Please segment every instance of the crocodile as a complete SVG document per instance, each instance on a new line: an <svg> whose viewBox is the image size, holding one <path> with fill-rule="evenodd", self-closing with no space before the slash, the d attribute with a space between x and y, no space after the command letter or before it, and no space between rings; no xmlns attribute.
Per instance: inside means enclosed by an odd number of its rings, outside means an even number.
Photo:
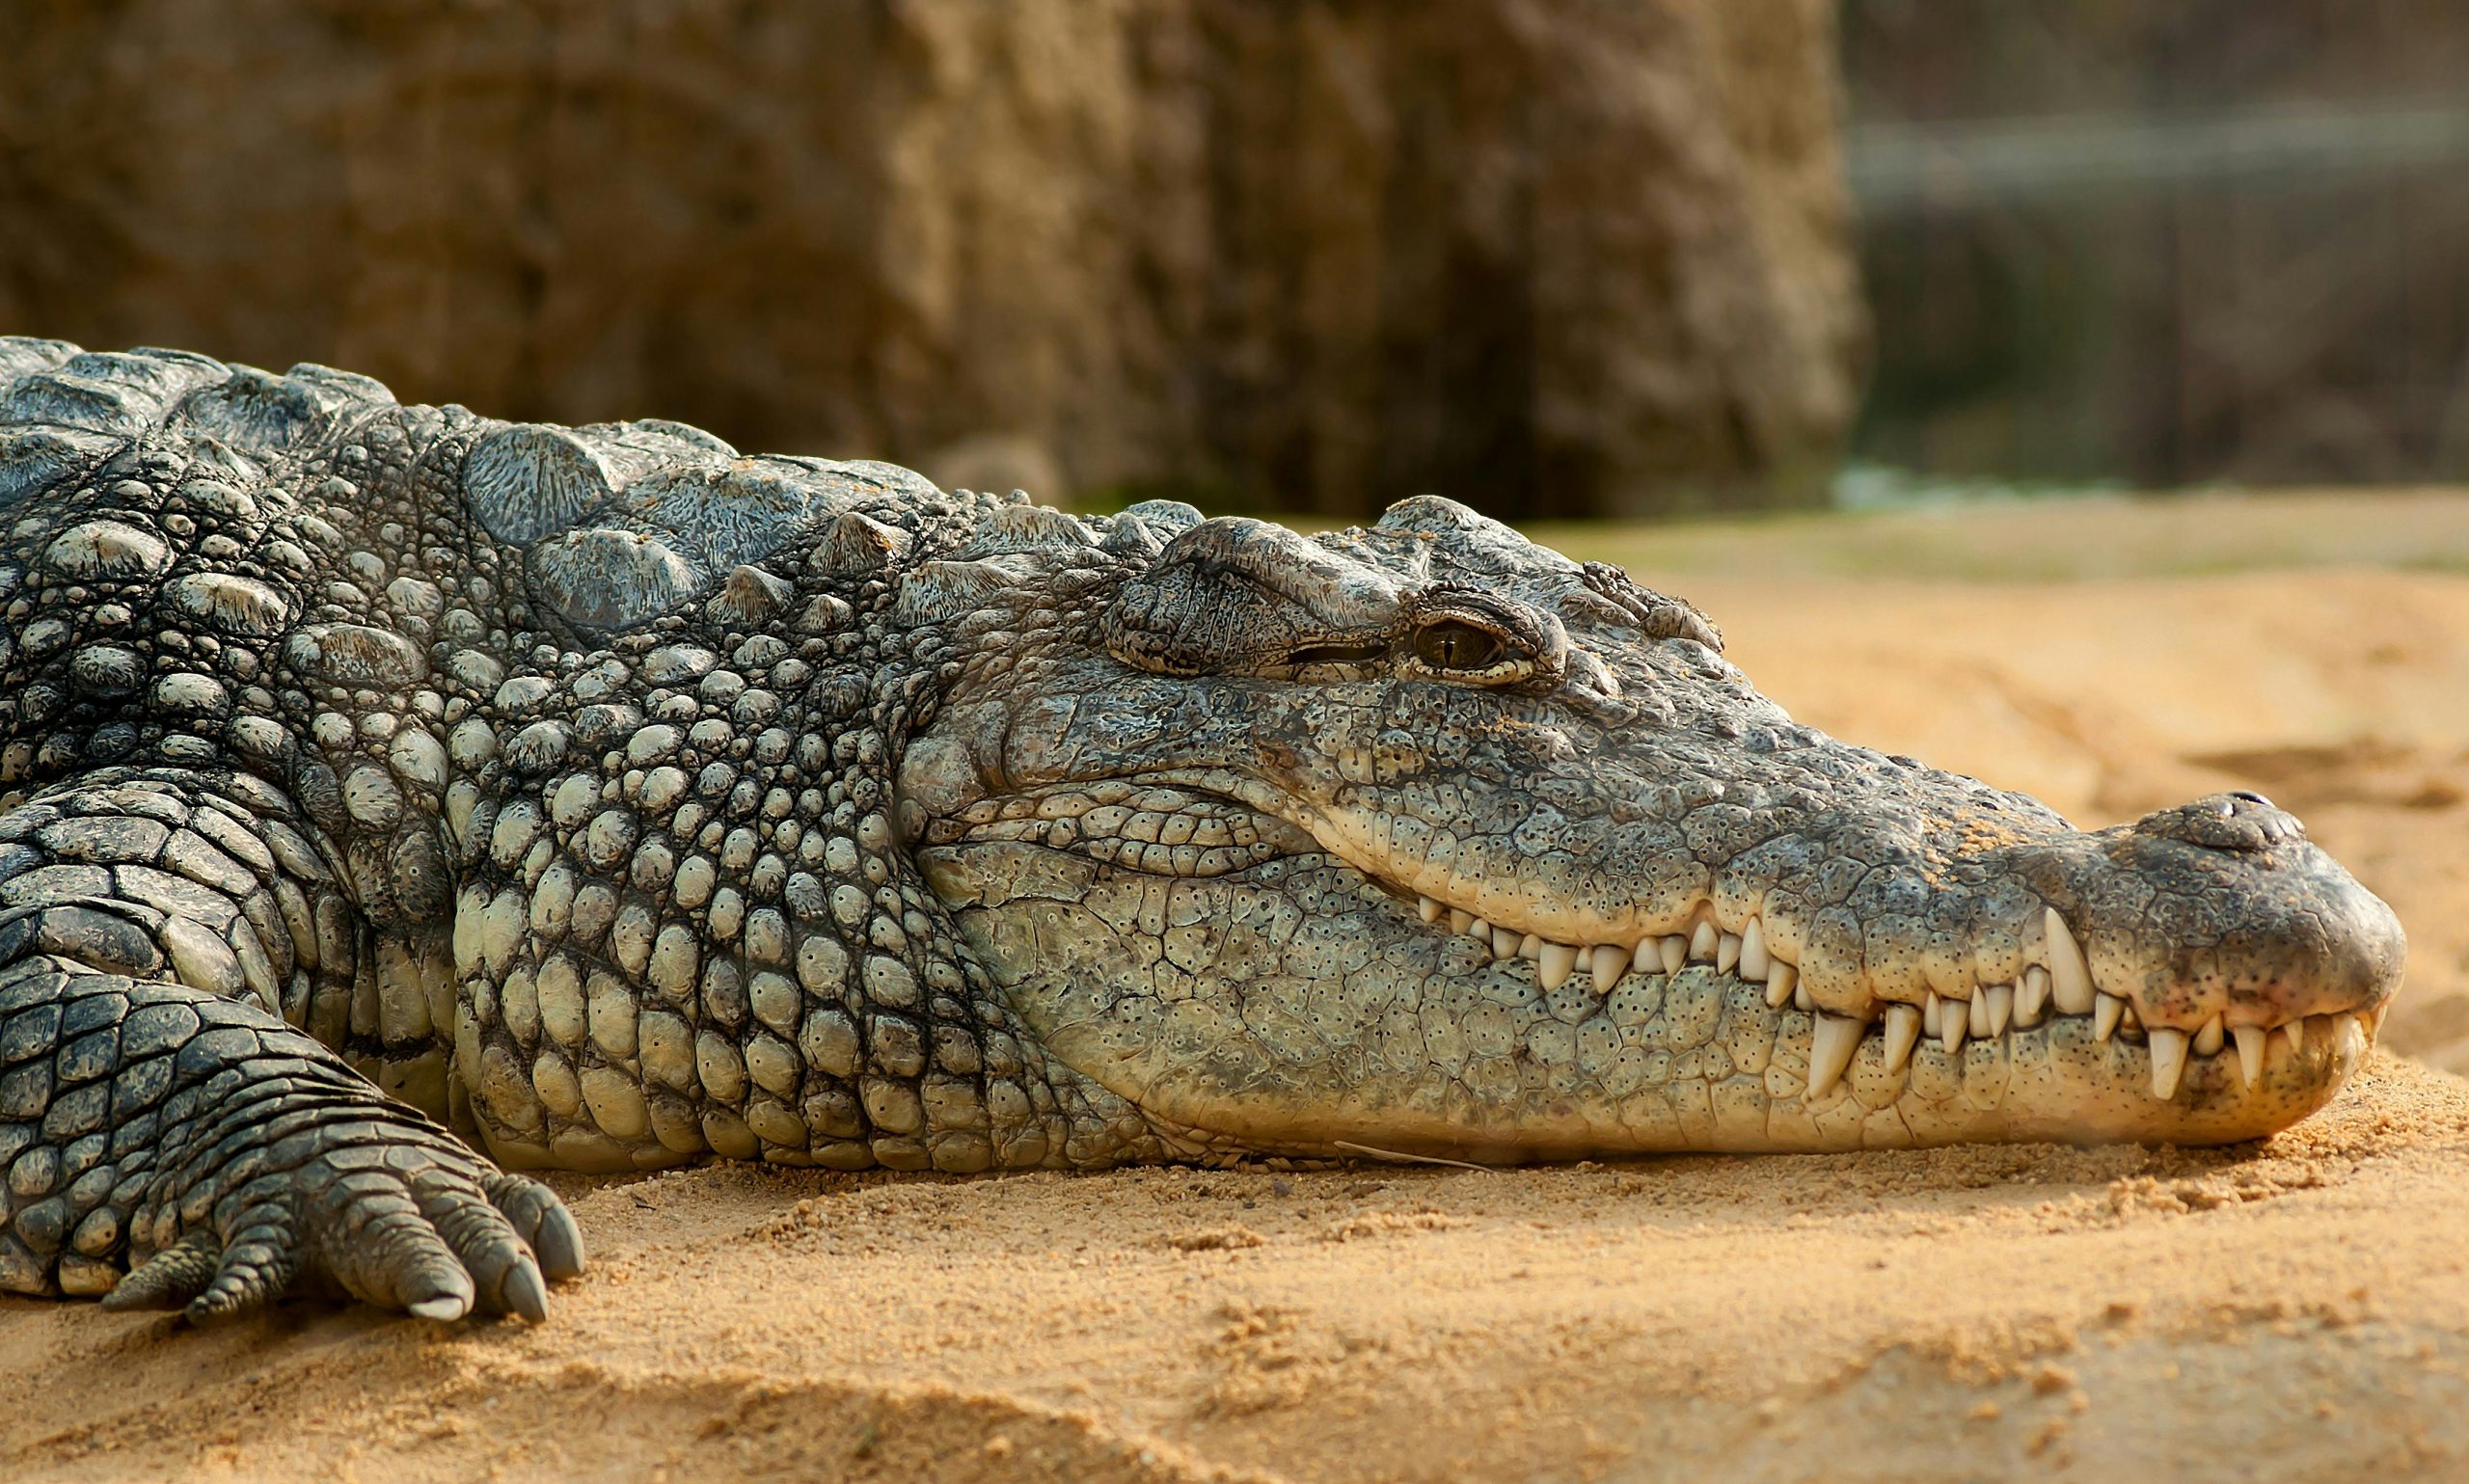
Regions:
<svg viewBox="0 0 2469 1484"><path fill-rule="evenodd" d="M1698 609L1436 496L1404 499L1369 526L1315 535L1155 499L1102 517L936 486L892 464L742 454L697 428L653 419L568 428L400 403L377 381L311 364L279 375L193 354L0 338L0 1289L229 1319L298 1293L356 1299L435 1320L546 1313L548 1285L583 1269L583 1234L536 1171L625 1172L707 1158L952 1174L1282 1157L1514 1162L1675 1151L1825 1151L1994 1140L2217 1143L2260 1138L2318 1110L2359 1065L2404 967L2398 920L2265 797L2226 793L2088 832L2030 797L1828 738L1756 692Z"/></svg>

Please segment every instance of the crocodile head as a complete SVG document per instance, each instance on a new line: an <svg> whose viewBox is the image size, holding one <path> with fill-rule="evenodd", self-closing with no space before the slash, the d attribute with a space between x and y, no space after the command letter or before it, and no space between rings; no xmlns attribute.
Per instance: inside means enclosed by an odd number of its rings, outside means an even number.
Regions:
<svg viewBox="0 0 2469 1484"><path fill-rule="evenodd" d="M969 594L950 696L901 764L902 817L935 890L1045 1050L1119 1094L1189 1148L1383 1151L1500 1161L1628 1151L1821 1149L2002 1139L2219 1143L2267 1134L2320 1108L2356 1066L2402 971L2404 938L2393 914L2259 795L2217 795L2114 828L2081 831L2034 799L1825 737L1756 692L1697 611L1598 564L1579 565L1452 501L1424 497L1395 506L1372 527L1316 537L1161 503L1059 533L1024 510L976 551L909 580Z"/></svg>

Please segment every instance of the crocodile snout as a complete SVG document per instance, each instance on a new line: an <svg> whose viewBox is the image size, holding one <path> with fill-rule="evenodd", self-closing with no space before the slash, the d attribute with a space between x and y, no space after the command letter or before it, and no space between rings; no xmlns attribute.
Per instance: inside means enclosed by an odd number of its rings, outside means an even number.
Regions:
<svg viewBox="0 0 2469 1484"><path fill-rule="evenodd" d="M2091 957L2103 987L2124 986L2147 1022L2194 1028L2217 1017L2232 1030L2240 1025L2283 1025L2306 1016L2374 1012L2398 989L2405 963L2405 937L2395 913L2307 837L2302 823L2257 793L2221 793L2146 816L2124 829L2101 832L2106 868L2081 884Z"/></svg>

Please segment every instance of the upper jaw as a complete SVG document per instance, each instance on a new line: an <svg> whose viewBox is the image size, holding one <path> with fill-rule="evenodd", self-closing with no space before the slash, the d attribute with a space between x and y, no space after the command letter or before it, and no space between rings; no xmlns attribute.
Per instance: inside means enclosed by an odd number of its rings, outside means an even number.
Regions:
<svg viewBox="0 0 2469 1484"><path fill-rule="evenodd" d="M1313 829L1320 844L1411 900L1424 923L1481 938L1498 958L1533 958L1545 990L1583 975L1608 994L1625 972L1703 961L1766 985L1768 1000L1879 1031L1907 1055L1916 1034L1939 1038L1948 1049L2057 1015L2087 1016L2100 1041L2119 1033L2152 1039L2154 1093L2170 1096L2186 1057L2234 1051L2248 1085L2255 1083L2267 1032L2283 1030L2293 1046L2351 1016L2371 1034L2401 979L2406 943L2392 910L2308 841L2296 822L2257 797L2220 796L2096 834L2038 825L1962 856L1867 854L1859 890L1829 893L1819 884L1830 863L1781 873L1740 859L1617 892L1535 890L1501 853L1371 814L1323 816ZM1829 835L1819 819L1803 843Z"/></svg>
<svg viewBox="0 0 2469 1484"><path fill-rule="evenodd" d="M1540 987L1549 993L1574 982L1609 996L1630 972L1670 974L1696 963L1763 986L1767 1006L1813 1014L1818 1030L1809 1069L1809 1096L1829 1093L1869 1035L1883 1038L1885 1068L1898 1072L1921 1044L1934 1042L1951 1056L1970 1040L1999 1039L2073 1016L2097 1042L2118 1038L2148 1047L2152 1094L2165 1101L2175 1096L2190 1064L2219 1056L2247 1089L2257 1088L2279 1039L2293 1057L2313 1038L2370 1039L2378 1028L2397 975L2343 984L2329 977L2268 982L2266 994L2201 1015L2182 1008L2205 986L2190 978L2145 979L2130 985L2095 973L2077 931L2055 907L2042 907L2039 938L2012 982L1913 992L1901 985L1872 995L1859 1005L1823 1004L1813 997L1794 957L1770 939L1768 918L1724 919L1710 901L1674 932L1644 934L1634 942L1566 943L1519 927L1491 923L1437 898L1422 895L1414 910L1433 930L1470 934L1497 959L1531 959Z"/></svg>

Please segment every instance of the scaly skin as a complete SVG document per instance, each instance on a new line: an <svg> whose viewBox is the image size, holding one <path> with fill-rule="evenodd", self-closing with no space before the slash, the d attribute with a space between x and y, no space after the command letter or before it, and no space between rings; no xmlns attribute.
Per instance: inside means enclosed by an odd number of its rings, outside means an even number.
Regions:
<svg viewBox="0 0 2469 1484"><path fill-rule="evenodd" d="M2087 834L2029 799L1824 738L1754 693L1696 610L1433 498L1402 502L1372 527L1312 539L1160 501L1088 520L932 485L891 466L740 456L704 433L656 421L566 430L397 404L376 383L313 366L278 376L166 352L85 356L55 342L0 339L0 1287L230 1315L309 1286L448 1319L475 1309L537 1315L583 1251L563 1207L509 1166L621 1171L707 1156L959 1172L1297 1152L1515 1160L1667 1149L1821 1149L1989 1139L2235 1141L2304 1118L2353 1069L2402 967L2398 923L2266 800L2225 795Z"/></svg>

